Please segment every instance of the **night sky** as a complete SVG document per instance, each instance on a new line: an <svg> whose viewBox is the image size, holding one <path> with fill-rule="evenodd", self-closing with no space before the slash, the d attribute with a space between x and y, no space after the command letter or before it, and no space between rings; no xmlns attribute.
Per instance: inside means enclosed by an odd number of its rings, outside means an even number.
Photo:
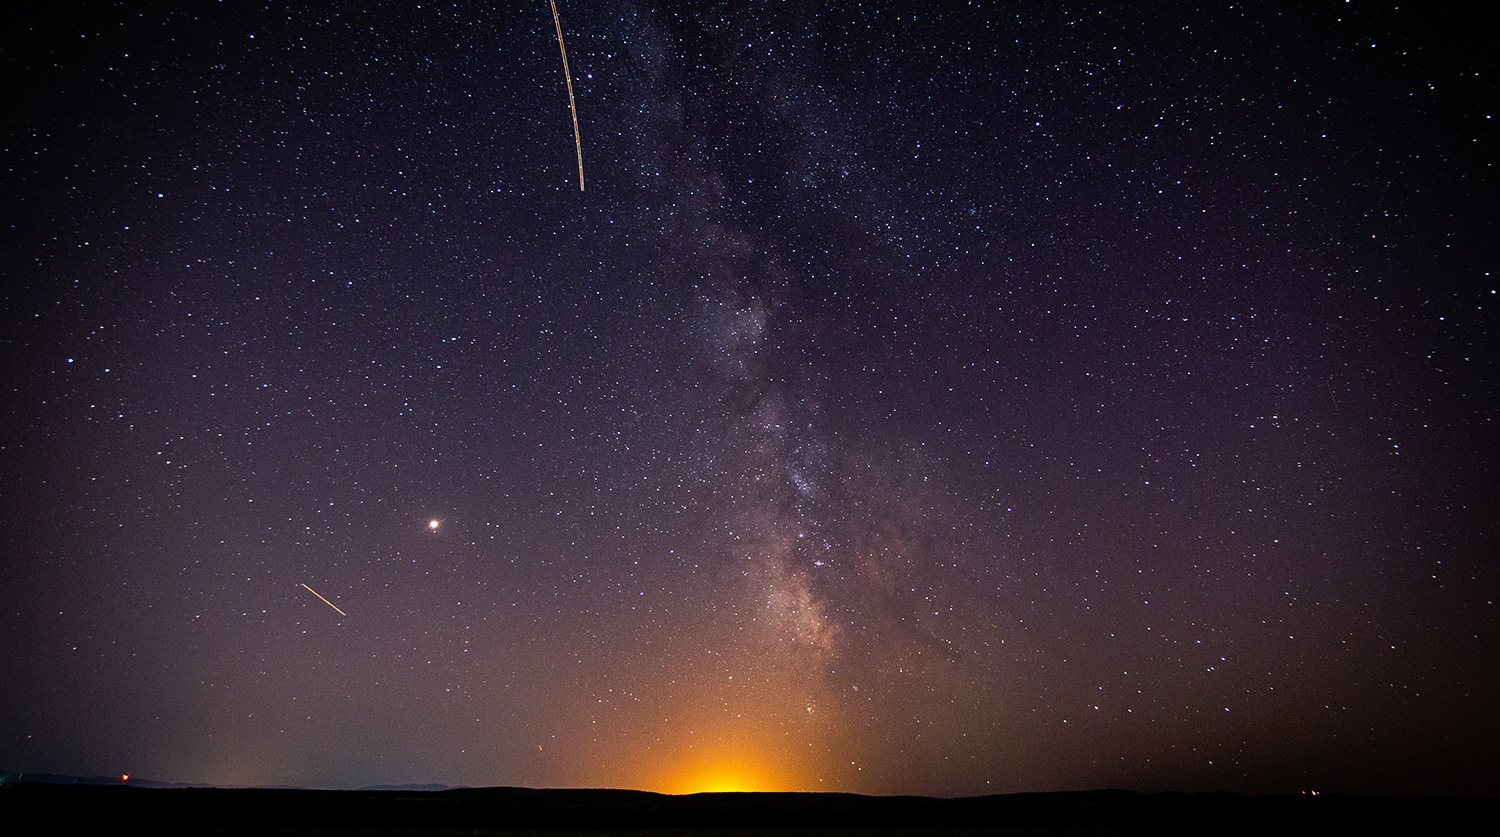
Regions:
<svg viewBox="0 0 1500 837"><path fill-rule="evenodd" d="M1495 34L1476 20L1347 1L1237 5L1002 3L564 3L557 5L574 89L586 190L581 192L566 77L548 4L30 3L3 27L3 287L0 296L0 768L204 783L354 787L380 783L841 791L946 795L1096 788L1494 795L1500 787L1500 516Z"/></svg>

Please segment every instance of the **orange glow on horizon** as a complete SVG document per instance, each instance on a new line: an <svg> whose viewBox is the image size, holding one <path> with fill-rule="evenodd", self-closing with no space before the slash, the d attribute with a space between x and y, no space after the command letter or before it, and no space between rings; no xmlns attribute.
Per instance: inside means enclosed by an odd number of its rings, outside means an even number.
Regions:
<svg viewBox="0 0 1500 837"><path fill-rule="evenodd" d="M753 760L726 756L721 758L700 760L688 765L666 777L661 784L661 792L676 795L702 793L779 791L792 789L786 777L778 776L776 772Z"/></svg>

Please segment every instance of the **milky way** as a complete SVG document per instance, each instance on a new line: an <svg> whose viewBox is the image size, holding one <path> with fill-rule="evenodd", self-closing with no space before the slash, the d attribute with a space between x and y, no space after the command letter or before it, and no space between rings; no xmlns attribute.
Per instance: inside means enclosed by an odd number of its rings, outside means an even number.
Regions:
<svg viewBox="0 0 1500 837"><path fill-rule="evenodd" d="M6 199L0 616L0 769L189 782L354 787L378 783L812 790L953 795L1073 788L1493 794L1500 764L1496 542L1493 38L1468 23L1350 2L1241 10L994 4L640 4L541 5L310 9L141 6L23 14L4 34ZM576 94L575 155L566 154L568 84Z"/></svg>

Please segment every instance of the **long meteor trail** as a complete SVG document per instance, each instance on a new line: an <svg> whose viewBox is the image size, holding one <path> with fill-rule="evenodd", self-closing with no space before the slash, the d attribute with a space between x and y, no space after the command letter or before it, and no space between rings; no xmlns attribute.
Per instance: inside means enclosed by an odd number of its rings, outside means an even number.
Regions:
<svg viewBox="0 0 1500 837"><path fill-rule="evenodd" d="M577 155L580 191L584 191L584 183L583 166L581 152L581 143L572 83L558 14L554 0L549 0L556 30L566 79L575 137L575 147Z"/></svg>
<svg viewBox="0 0 1500 837"><path fill-rule="evenodd" d="M310 587L304 583L300 584L315 596L327 604L342 616L347 616L347 614L331 602L322 596Z"/></svg>

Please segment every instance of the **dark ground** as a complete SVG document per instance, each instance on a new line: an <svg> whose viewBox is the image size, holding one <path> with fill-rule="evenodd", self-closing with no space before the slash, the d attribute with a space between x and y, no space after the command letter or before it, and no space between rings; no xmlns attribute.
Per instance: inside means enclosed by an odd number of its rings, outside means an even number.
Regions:
<svg viewBox="0 0 1500 837"><path fill-rule="evenodd" d="M1495 800L1329 796L1246 796L1235 794L1140 794L1123 790L1011 795L953 799L810 793L759 793L670 796L634 791L603 790L457 789L437 792L179 788L175 789L29 783L0 786L0 808L10 823L46 823L48 830L105 833L314 834L665 833L687 836L709 831L716 835L819 833L847 837L876 833L887 835L1214 833L1446 833L1492 819L1499 806Z"/></svg>

